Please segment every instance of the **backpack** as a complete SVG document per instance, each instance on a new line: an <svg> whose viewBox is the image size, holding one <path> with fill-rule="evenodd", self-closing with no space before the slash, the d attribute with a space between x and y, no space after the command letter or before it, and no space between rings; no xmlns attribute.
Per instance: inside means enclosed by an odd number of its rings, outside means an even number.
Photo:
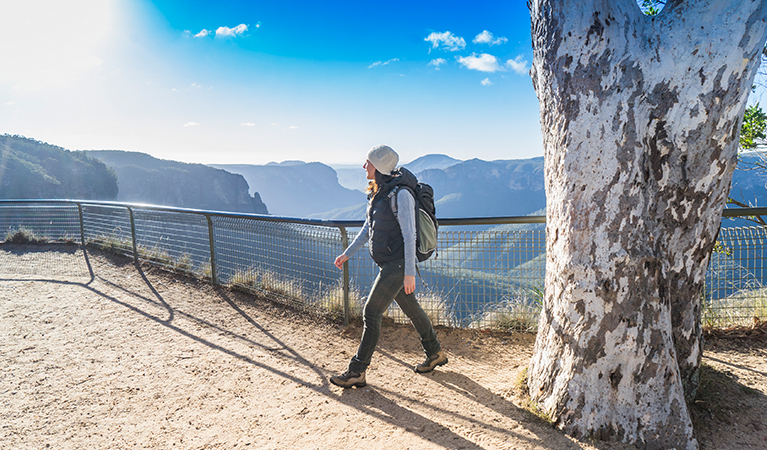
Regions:
<svg viewBox="0 0 767 450"><path fill-rule="evenodd" d="M416 255L418 262L424 261L431 257L436 251L437 241L438 222L435 215L436 211L433 195L433 189L429 184L418 182L414 190L406 186L399 186L388 195L394 199L390 204L396 219L397 216L397 194L400 188L405 188L414 196L416 209Z"/></svg>

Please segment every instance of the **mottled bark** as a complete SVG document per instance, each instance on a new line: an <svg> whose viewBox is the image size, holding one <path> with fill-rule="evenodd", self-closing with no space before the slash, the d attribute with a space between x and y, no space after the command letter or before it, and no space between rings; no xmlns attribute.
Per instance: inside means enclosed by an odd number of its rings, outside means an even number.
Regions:
<svg viewBox="0 0 767 450"><path fill-rule="evenodd" d="M530 0L534 61L531 73L540 104L544 140L547 205L547 251L546 296L529 377L530 395L560 428L573 435L622 440L649 448L697 448L685 399L694 395L701 357L700 299L707 265L714 243L736 161L739 130L746 101L767 35L765 0L723 2L719 0L669 1L658 17L643 16L634 0Z"/></svg>

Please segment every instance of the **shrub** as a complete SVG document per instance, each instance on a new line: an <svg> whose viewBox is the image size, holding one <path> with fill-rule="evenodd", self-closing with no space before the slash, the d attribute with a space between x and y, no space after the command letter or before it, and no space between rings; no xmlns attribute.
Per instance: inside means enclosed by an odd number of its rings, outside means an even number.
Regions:
<svg viewBox="0 0 767 450"><path fill-rule="evenodd" d="M33 231L23 227L21 227L17 230L10 229L6 235L5 243L18 245L39 244L48 243L48 238L37 236Z"/></svg>

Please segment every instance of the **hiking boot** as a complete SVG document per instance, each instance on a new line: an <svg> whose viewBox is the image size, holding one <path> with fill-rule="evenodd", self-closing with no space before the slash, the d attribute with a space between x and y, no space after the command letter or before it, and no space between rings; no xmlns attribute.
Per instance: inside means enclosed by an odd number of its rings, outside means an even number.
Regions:
<svg viewBox="0 0 767 450"><path fill-rule="evenodd" d="M425 373L433 371L437 366L442 366L448 363L448 358L444 350L440 350L437 354L431 356L427 356L423 363L417 365L414 370L418 373Z"/></svg>
<svg viewBox="0 0 767 450"><path fill-rule="evenodd" d="M337 386L345 388L356 387L363 387L366 385L365 372L358 373L347 370L347 371L341 374L330 377L329 381L333 384Z"/></svg>

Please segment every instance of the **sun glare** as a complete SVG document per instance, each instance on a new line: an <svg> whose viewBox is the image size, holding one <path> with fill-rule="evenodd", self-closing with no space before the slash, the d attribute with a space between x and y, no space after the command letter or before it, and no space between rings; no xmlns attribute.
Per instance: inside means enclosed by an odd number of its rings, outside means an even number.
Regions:
<svg viewBox="0 0 767 450"><path fill-rule="evenodd" d="M39 0L41 1L5 2L0 6L0 40L4 43L0 48L0 58L3 62L3 69L0 73L0 83L9 83L16 91L37 90L66 86L102 64L103 48L109 36L118 2L106 0L84 0L63 2L58 0Z"/></svg>

